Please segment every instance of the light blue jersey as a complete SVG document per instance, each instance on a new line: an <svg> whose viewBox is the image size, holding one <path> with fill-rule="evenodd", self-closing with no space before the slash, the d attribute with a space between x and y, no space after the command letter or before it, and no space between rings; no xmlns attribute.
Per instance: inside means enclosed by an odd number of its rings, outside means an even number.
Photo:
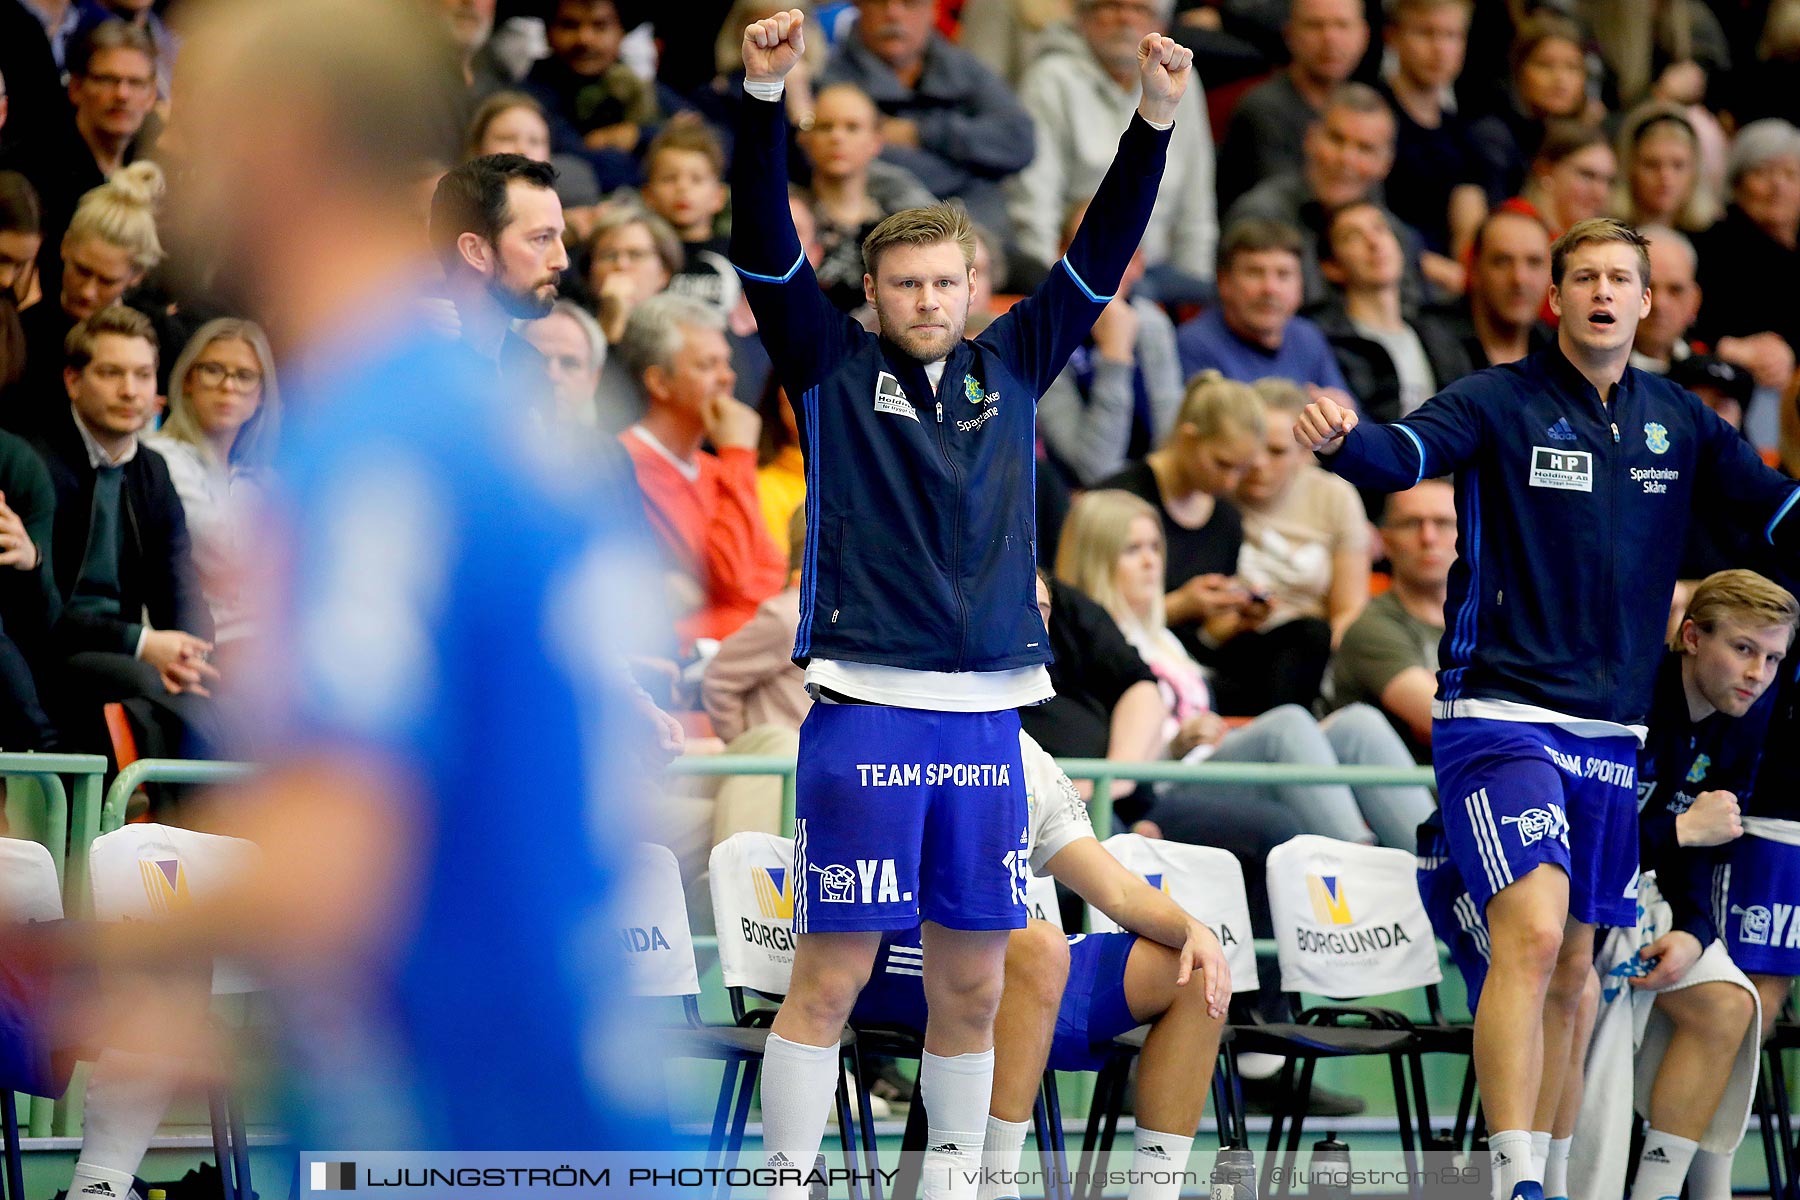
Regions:
<svg viewBox="0 0 1800 1200"><path fill-rule="evenodd" d="M294 994L299 1131L320 1148L594 1149L659 1144L609 1101L593 1047L617 1043L604 1034L620 971L606 905L633 836L621 771L646 736L624 698L623 655L632 644L637 607L655 599L616 525L621 506L604 501L587 470L558 465L538 447L523 403L486 393L445 343L408 328L355 336L314 355L291 391L291 418L269 517L282 612L272 624L273 759L362 753L396 769L415 790L405 824L416 832L416 904L386 956Z"/></svg>

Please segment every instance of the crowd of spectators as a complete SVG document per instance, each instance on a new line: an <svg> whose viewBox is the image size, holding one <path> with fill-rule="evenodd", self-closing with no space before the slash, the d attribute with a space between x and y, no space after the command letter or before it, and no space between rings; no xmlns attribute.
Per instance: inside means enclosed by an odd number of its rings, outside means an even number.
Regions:
<svg viewBox="0 0 1800 1200"><path fill-rule="evenodd" d="M772 372L727 253L732 119L743 97L742 25L789 5L808 11L808 51L783 94L793 140L791 206L807 255L835 306L868 318L860 242L885 215L939 198L962 201L980 228L971 336L1060 256L1136 103L1135 45L1158 29L1193 47L1201 85L1185 94L1150 230L1119 292L1040 403L1039 546L1059 697L1025 719L1050 752L1125 760L1216 755L1290 761L1429 761L1431 677L1455 535L1451 489L1435 480L1381 503L1323 474L1287 438L1294 410L1322 392L1380 421L1405 415L1458 377L1552 345L1549 244L1575 220L1610 212L1651 236L1655 308L1640 330L1634 365L1683 380L1789 471L1800 470L1800 419L1794 412L1800 295L1783 286L1800 260L1800 2L1675 0L1640 21L1628 0L1302 0L1266 5L1168 0L694 0L673 17L639 0L400 0L442 10L442 67L459 99L443 119L441 159L421 165L421 230L444 269L409 301L468 362L516 391L522 420L619 475L664 556L669 659L636 667L656 704L687 715L691 748L780 749L808 705L786 653L799 617L806 479L800 421ZM184 135L178 5L136 0L0 0L0 747L108 750L101 705L121 703L142 747L207 753L242 640L258 626L241 526L281 437L277 354L222 278L216 245L181 218L195 146ZM1429 796L1404 790L1272 789L1251 806L1222 789L1121 790L1120 818L1172 837L1226 837L1216 810L1273 812L1280 829L1240 831L1246 848L1291 828L1404 846ZM763 792L701 835L773 821ZM1738 562L1701 536L1692 574Z"/></svg>

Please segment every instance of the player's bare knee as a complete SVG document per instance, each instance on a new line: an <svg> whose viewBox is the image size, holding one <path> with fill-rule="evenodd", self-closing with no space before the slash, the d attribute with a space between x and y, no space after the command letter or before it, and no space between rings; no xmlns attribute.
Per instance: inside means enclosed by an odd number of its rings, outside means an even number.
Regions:
<svg viewBox="0 0 1800 1200"><path fill-rule="evenodd" d="M1597 973L1589 969L1585 975L1580 994L1577 1007L1578 1020L1585 1026L1591 1028L1597 1017L1601 994L1601 986Z"/></svg>
<svg viewBox="0 0 1800 1200"><path fill-rule="evenodd" d="M1490 926L1493 966L1489 976L1491 982L1501 977L1503 972L1515 978L1533 981L1540 986L1549 986L1558 969L1563 939L1562 922L1553 916L1521 913L1510 916L1504 923L1495 922Z"/></svg>
<svg viewBox="0 0 1800 1200"><path fill-rule="evenodd" d="M992 976L964 974L951 978L933 978L928 958L926 970L926 990L931 1023L934 1027L959 1029L962 1036L979 1037L991 1032L998 1010L1004 984L1004 977L996 971Z"/></svg>
<svg viewBox="0 0 1800 1200"><path fill-rule="evenodd" d="M1069 975L1070 959L1067 939L1060 930L1046 922L1033 920L1009 936L1006 953L1004 990L1011 995L1016 988L1020 994L1030 996L1053 1011L1058 1004Z"/></svg>
<svg viewBox="0 0 1800 1200"><path fill-rule="evenodd" d="M783 1003L783 1008L790 1008L814 1030L835 1030L844 1024L869 978L868 968L858 962L835 961L827 958L814 960L803 973L798 964L790 991Z"/></svg>
<svg viewBox="0 0 1800 1200"><path fill-rule="evenodd" d="M1693 990L1696 994L1696 1019L1693 1024L1697 1032L1724 1052L1728 1052L1739 1045L1754 1016L1755 1006L1751 993L1740 987L1723 981L1696 986Z"/></svg>
<svg viewBox="0 0 1800 1200"><path fill-rule="evenodd" d="M1197 969L1192 972L1186 984L1174 986L1175 966L1172 961L1170 972L1170 997L1166 1014L1178 1014L1221 1026L1225 1023L1222 1018L1215 1018L1208 1009L1206 995L1206 982L1204 974Z"/></svg>
<svg viewBox="0 0 1800 1200"><path fill-rule="evenodd" d="M1590 959L1586 956L1573 956L1567 953L1561 953L1555 962L1546 991L1546 1003L1559 1006L1572 1014L1578 1011L1583 1003L1590 979L1595 978Z"/></svg>

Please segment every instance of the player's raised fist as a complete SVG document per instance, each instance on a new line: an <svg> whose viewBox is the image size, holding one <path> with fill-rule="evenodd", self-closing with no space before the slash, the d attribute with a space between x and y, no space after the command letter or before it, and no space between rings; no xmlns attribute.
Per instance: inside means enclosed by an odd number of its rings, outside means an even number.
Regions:
<svg viewBox="0 0 1800 1200"><path fill-rule="evenodd" d="M1145 36L1137 49L1142 88L1142 96L1139 111L1148 120L1164 124L1174 119L1177 104L1188 86L1192 76L1192 51L1167 36L1152 33Z"/></svg>
<svg viewBox="0 0 1800 1200"><path fill-rule="evenodd" d="M1300 446L1321 454L1330 455L1342 447L1343 438L1359 423L1355 411L1324 395L1318 396L1302 410L1294 427L1294 436Z"/></svg>
<svg viewBox="0 0 1800 1200"><path fill-rule="evenodd" d="M1740 804L1734 793L1720 790L1701 793L1688 809L1677 817L1676 827L1679 845L1686 847L1702 847L1722 845L1742 836L1743 830Z"/></svg>
<svg viewBox="0 0 1800 1200"><path fill-rule="evenodd" d="M804 54L803 13L798 9L786 11L753 23L746 27L742 48L747 80L753 82L774 82L782 80Z"/></svg>

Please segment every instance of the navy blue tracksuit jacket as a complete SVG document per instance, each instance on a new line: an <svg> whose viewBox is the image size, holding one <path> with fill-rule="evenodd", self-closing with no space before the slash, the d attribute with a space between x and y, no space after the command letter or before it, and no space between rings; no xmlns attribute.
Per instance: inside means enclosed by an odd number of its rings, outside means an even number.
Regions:
<svg viewBox="0 0 1800 1200"><path fill-rule="evenodd" d="M1116 289L1149 220L1169 139L1135 115L1069 251L1035 292L951 353L935 394L920 363L834 309L824 297L795 235L788 206L783 104L750 98L741 106L731 181L734 211L731 249L762 337L799 420L807 478L807 535L795 660L802 665L812 657L943 672L1011 670L1051 661L1050 643L1035 602L1035 406Z"/></svg>
<svg viewBox="0 0 1800 1200"><path fill-rule="evenodd" d="M1359 425L1322 464L1361 488L1397 492L1425 478L1454 474L1459 534L1458 557L1449 577L1437 694L1440 710L1456 716L1461 701L1491 699L1537 706L1571 717L1639 725L1648 711L1671 599L1690 519L1697 508L1712 508L1731 524L1752 528L1790 558L1800 551L1800 517L1794 513L1796 484L1764 465L1749 444L1686 389L1628 366L1608 405L1556 346L1516 362L1463 377L1398 423Z"/></svg>
<svg viewBox="0 0 1800 1200"><path fill-rule="evenodd" d="M1655 679L1647 742L1639 756L1637 782L1640 799L1639 850L1641 870L1656 871L1659 889L1673 911L1672 928L1692 933L1704 950L1718 935L1712 903L1713 868L1729 854L1728 848L1681 848L1678 843L1674 822L1704 791L1732 791L1745 811L1749 811L1753 785L1777 695L1773 687L1740 719L1716 712L1698 722L1691 721L1681 674L1682 653L1665 652Z"/></svg>

